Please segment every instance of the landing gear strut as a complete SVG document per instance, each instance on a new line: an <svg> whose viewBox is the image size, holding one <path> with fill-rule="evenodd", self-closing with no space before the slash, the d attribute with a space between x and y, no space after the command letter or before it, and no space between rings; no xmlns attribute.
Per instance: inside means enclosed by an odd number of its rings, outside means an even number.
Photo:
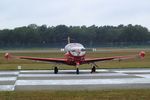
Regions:
<svg viewBox="0 0 150 100"><path fill-rule="evenodd" d="M76 74L79 74L79 68L76 68Z"/></svg>
<svg viewBox="0 0 150 100"><path fill-rule="evenodd" d="M57 74L58 72L58 68L56 67L54 67L54 74Z"/></svg>
<svg viewBox="0 0 150 100"><path fill-rule="evenodd" d="M93 66L91 70L91 74L92 73L96 72L96 66Z"/></svg>

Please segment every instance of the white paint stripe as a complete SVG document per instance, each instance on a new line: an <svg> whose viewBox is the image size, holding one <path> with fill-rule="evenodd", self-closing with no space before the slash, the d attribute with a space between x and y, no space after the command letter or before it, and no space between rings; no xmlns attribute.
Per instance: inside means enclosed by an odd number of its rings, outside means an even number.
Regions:
<svg viewBox="0 0 150 100"><path fill-rule="evenodd" d="M0 71L0 75L18 75L19 73L19 71Z"/></svg>
<svg viewBox="0 0 150 100"><path fill-rule="evenodd" d="M137 73L135 72L139 73L143 73L150 72L150 70L134 70L130 69L132 70L123 70L115 71L115 72L128 73Z"/></svg>
<svg viewBox="0 0 150 100"><path fill-rule="evenodd" d="M133 74L136 76L147 78L149 78L150 80L150 74Z"/></svg>
<svg viewBox="0 0 150 100"><path fill-rule="evenodd" d="M14 91L14 87L16 86L12 85L0 85L0 91Z"/></svg>
<svg viewBox="0 0 150 100"><path fill-rule="evenodd" d="M26 72L24 73L29 72L51 72L53 70L22 70L19 72Z"/></svg>
<svg viewBox="0 0 150 100"><path fill-rule="evenodd" d="M19 77L75 77L88 76L86 77L95 76L100 76L98 77L105 76L126 76L129 74L117 73L107 73L93 74L81 74L77 75L74 73L72 74L19 74L18 78Z"/></svg>
<svg viewBox="0 0 150 100"><path fill-rule="evenodd" d="M18 77L0 77L0 81L15 81L17 78Z"/></svg>
<svg viewBox="0 0 150 100"><path fill-rule="evenodd" d="M95 79L89 80L91 79L77 80L18 80L16 81L16 85L99 85L114 84L139 84L146 83L150 83L150 79L140 78L131 78L133 79L129 78L131 79Z"/></svg>

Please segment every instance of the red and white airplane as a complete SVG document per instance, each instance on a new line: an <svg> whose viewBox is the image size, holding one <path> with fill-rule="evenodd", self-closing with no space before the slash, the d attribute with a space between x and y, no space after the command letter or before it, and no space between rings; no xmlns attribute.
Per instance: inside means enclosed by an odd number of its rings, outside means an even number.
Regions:
<svg viewBox="0 0 150 100"><path fill-rule="evenodd" d="M121 60L135 58L137 57L144 58L145 54L145 53L146 52L142 51L138 54L133 55L121 56L108 57L96 58L87 58L85 57L86 53L86 49L85 48L82 44L78 43L70 43L70 38L68 38L68 43L65 47L64 49L66 53L65 52L65 57L63 58L40 58L36 57L20 56L12 56L11 54L7 53L5 54L5 58L7 59L12 58L25 59L30 60L41 61L48 62L57 63L69 65L72 65L76 67L76 74L79 74L79 66L83 64L92 64L91 74L93 72L96 72L96 66L95 62L104 61L115 60L119 60L119 61ZM56 67L54 67L54 73L57 74L58 72L58 68Z"/></svg>

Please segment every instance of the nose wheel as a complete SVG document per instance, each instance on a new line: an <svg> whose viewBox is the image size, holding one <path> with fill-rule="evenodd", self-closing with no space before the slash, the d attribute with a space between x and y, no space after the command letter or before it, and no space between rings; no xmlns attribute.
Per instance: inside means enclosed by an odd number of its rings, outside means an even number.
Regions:
<svg viewBox="0 0 150 100"><path fill-rule="evenodd" d="M54 67L54 74L57 74L58 72L58 68L56 67Z"/></svg>
<svg viewBox="0 0 150 100"><path fill-rule="evenodd" d="M76 74L79 74L79 68L76 68Z"/></svg>

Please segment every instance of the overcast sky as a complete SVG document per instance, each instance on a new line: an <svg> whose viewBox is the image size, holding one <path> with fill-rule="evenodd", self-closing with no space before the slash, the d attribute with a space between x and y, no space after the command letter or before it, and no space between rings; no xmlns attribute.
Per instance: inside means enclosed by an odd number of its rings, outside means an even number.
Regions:
<svg viewBox="0 0 150 100"><path fill-rule="evenodd" d="M109 25L116 25L114 26L121 24L127 25L128 24L138 24L146 27L150 29L150 0L0 0L0 29L8 28L12 29L13 28L22 26L26 26L30 24L35 24L40 25L45 24L49 26L54 26L58 25L63 24L70 26L70 25L75 26L80 26L85 25L89 26L93 25L93 24L98 26Z"/></svg>

